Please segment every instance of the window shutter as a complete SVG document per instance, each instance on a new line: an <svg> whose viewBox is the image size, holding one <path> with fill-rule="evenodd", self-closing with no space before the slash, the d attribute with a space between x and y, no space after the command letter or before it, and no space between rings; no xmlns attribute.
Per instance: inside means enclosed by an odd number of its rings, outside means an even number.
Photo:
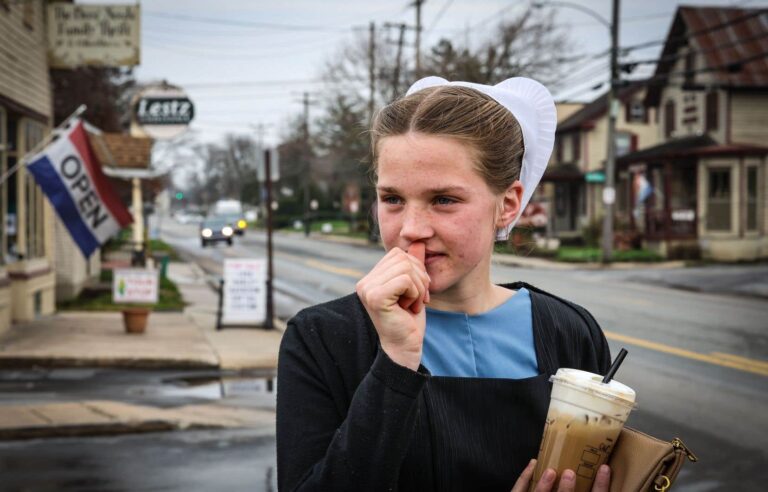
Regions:
<svg viewBox="0 0 768 492"><path fill-rule="evenodd" d="M718 126L718 93L714 91L710 92L706 95L706 122L705 131L712 131L717 130Z"/></svg>
<svg viewBox="0 0 768 492"><path fill-rule="evenodd" d="M665 137L669 138L675 130L675 102L671 100L665 104L664 111L664 120L665 124L664 131Z"/></svg>
<svg viewBox="0 0 768 492"><path fill-rule="evenodd" d="M631 134L630 148L630 152L635 152L638 148L638 136L635 134Z"/></svg>

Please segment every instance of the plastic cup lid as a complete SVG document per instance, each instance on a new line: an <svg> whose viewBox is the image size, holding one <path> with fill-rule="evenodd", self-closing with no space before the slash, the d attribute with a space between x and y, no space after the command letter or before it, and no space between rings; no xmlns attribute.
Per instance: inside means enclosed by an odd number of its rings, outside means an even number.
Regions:
<svg viewBox="0 0 768 492"><path fill-rule="evenodd" d="M557 382L581 391L598 395L604 398L615 400L627 405L635 406L636 393L633 389L613 379L608 383L602 383L603 376L588 372L575 369L560 368L555 375L550 378L550 382Z"/></svg>

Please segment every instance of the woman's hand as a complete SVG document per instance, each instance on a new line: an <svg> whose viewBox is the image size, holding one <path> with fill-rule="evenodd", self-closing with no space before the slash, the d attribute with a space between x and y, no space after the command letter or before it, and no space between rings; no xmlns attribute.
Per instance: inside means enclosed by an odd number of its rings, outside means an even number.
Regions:
<svg viewBox="0 0 768 492"><path fill-rule="evenodd" d="M429 277L424 266L424 243L413 243L408 253L398 248L391 249L367 275L357 283L356 291L377 330L382 348L393 361L416 371L420 363L426 320L423 304L429 300Z"/></svg>
<svg viewBox="0 0 768 492"><path fill-rule="evenodd" d="M536 464L536 460L531 460L516 482L511 492L527 492L529 488ZM606 465L602 465L599 469L592 488L592 492L608 492L610 485L610 468ZM576 480L575 473L571 470L565 470L561 475L558 487L556 492L573 492L575 489ZM551 469L547 469L542 476L533 492L550 492L555 482L556 476L555 470Z"/></svg>

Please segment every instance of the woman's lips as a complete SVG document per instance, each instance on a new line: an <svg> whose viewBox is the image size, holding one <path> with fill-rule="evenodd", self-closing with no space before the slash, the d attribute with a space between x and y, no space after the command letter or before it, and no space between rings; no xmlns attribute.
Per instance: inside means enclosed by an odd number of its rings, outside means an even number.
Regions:
<svg viewBox="0 0 768 492"><path fill-rule="evenodd" d="M441 258L446 256L445 254L436 252L426 251L425 256L425 265L429 265L430 264L440 260Z"/></svg>

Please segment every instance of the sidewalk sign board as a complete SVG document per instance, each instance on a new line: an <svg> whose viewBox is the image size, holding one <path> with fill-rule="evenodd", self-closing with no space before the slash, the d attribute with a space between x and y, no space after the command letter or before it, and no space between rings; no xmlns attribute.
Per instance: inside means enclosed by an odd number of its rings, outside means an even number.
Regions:
<svg viewBox="0 0 768 492"><path fill-rule="evenodd" d="M131 303L154 304L158 302L159 278L157 269L133 268L126 268L113 270L113 303Z"/></svg>
<svg viewBox="0 0 768 492"><path fill-rule="evenodd" d="M267 265L265 259L224 259L224 279L222 325L263 325L266 319L266 293Z"/></svg>

